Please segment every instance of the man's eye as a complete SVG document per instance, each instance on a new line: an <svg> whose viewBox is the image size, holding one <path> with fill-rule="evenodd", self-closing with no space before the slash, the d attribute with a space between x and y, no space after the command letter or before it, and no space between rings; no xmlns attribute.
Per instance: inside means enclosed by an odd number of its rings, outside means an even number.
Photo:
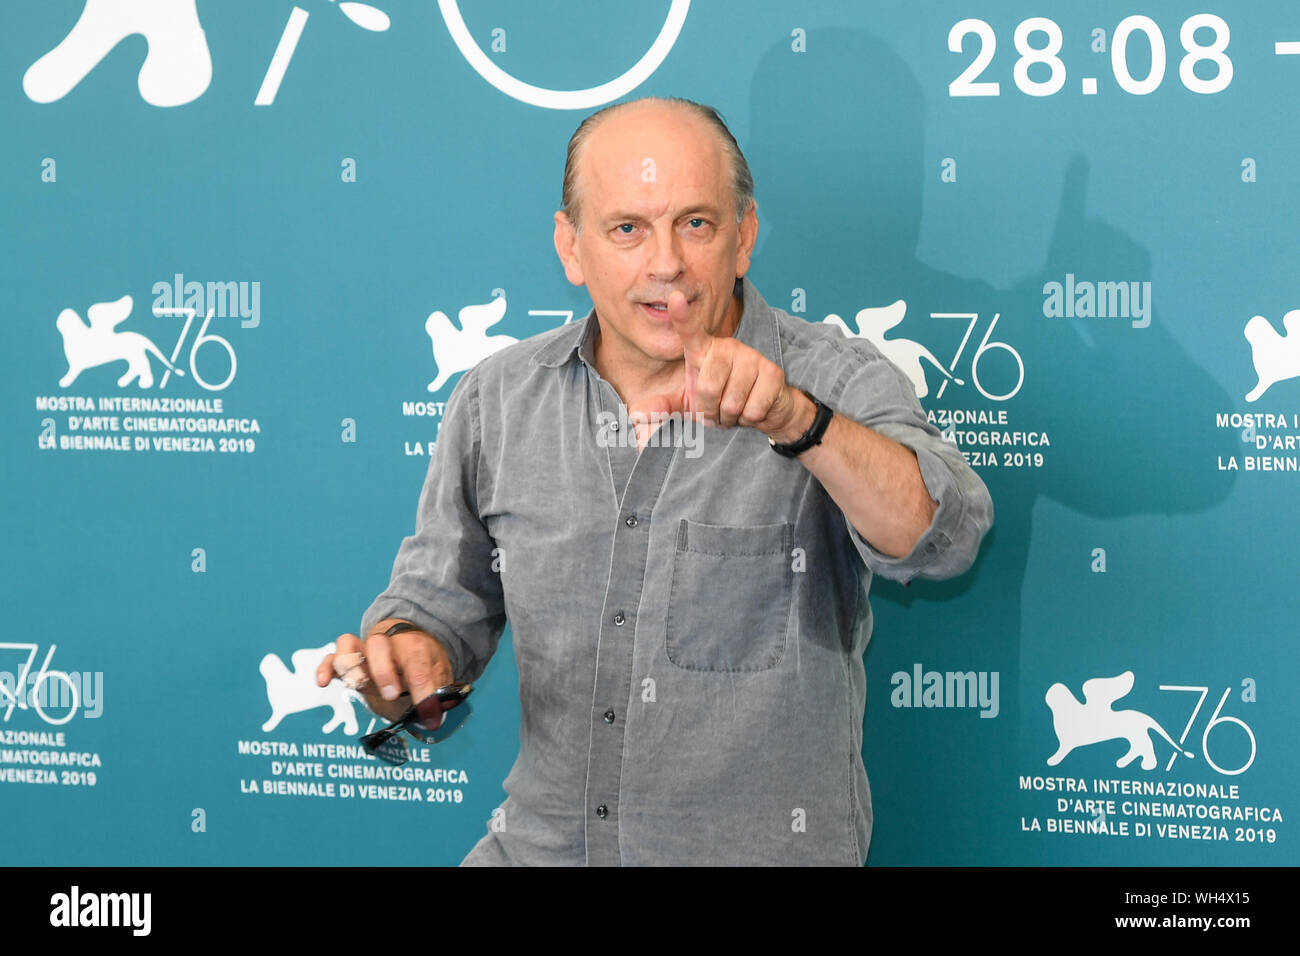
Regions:
<svg viewBox="0 0 1300 956"><path fill-rule="evenodd" d="M626 235L630 235L635 231L635 226L630 223L623 223L616 227L620 234Z"/></svg>
<svg viewBox="0 0 1300 956"><path fill-rule="evenodd" d="M703 227L705 224L705 220L699 217L694 217L688 220L688 225L693 229L697 229Z"/></svg>

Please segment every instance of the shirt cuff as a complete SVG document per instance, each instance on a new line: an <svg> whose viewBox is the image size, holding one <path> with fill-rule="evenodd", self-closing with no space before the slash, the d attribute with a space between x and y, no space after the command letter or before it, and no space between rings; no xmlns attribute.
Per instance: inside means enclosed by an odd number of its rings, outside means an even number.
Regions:
<svg viewBox="0 0 1300 956"><path fill-rule="evenodd" d="M923 447L916 447L896 436L891 436L914 452L928 493L937 506L930 524L907 555L896 557L886 555L876 549L845 519L853 543L869 569L880 576L907 584L916 576L938 579L954 576L968 568L974 557L974 547L967 557L952 547L958 530L967 520L966 499L947 464L936 454Z"/></svg>

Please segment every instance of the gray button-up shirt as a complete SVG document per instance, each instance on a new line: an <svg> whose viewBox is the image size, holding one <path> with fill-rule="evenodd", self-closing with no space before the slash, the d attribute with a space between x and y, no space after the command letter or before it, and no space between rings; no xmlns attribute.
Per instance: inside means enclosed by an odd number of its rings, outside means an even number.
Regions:
<svg viewBox="0 0 1300 956"><path fill-rule="evenodd" d="M735 336L784 368L787 378L837 411L913 449L937 511L929 528L906 557L887 558L862 538L808 470L774 453L757 429L708 429L670 419L640 454L617 392L595 371L595 314L499 351L462 376L449 399L419 503L416 532L400 545L389 585L362 617L363 634L384 617L409 619L443 640L458 679L477 679L510 623L523 703L519 755L505 782L504 828L487 832L465 863L572 864L862 864L872 828L870 793L861 755L865 694L864 653L873 624L867 595L873 572L902 581L953 576L968 568L993 517L988 491L957 450L926 423L909 380L868 342L773 309L744 281L743 315Z"/></svg>

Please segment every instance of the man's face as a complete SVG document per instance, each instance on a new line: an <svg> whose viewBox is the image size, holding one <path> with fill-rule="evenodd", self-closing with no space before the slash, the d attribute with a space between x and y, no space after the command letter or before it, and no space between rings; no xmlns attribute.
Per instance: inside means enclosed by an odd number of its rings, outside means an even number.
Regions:
<svg viewBox="0 0 1300 956"><path fill-rule="evenodd" d="M682 359L682 344L667 317L667 298L673 290L685 294L690 315L712 333L731 334L740 311L732 296L736 278L745 274L758 229L753 209L737 224L731 166L719 138L709 125L684 109L657 104L631 106L604 119L591 132L578 158L577 184L580 230L576 231L561 212L556 214L555 244L570 282L587 287L600 321L603 352L618 361L649 367Z"/></svg>

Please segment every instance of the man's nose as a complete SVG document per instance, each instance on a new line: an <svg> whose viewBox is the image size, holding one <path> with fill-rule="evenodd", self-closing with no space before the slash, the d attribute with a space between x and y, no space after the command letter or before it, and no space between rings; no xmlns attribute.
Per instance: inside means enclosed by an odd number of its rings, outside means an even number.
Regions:
<svg viewBox="0 0 1300 956"><path fill-rule="evenodd" d="M656 231L649 266L650 277L658 281L668 282L678 278L683 270L683 262L680 237L675 229L670 228Z"/></svg>

